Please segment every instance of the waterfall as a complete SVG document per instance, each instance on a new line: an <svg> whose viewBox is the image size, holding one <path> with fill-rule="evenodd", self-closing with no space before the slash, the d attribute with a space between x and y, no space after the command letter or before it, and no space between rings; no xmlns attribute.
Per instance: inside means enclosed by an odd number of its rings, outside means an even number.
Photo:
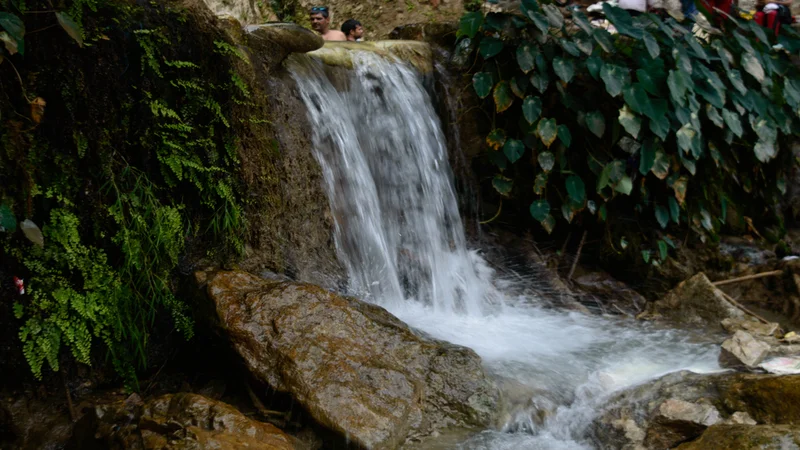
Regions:
<svg viewBox="0 0 800 450"><path fill-rule="evenodd" d="M459 213L442 128L422 79L414 69L369 52L352 52L353 70L345 73L347 89L337 89L318 61L306 56L294 57L291 66L303 99L308 106L315 151L322 168L336 225L335 234L338 253L348 272L352 291L383 305L413 300L440 311L481 314L487 301L493 297L493 287L479 272L474 263L476 256L467 250L463 226Z"/></svg>
<svg viewBox="0 0 800 450"><path fill-rule="evenodd" d="M370 52L351 50L352 68L327 66L310 55L293 55L287 64L307 108L315 154L322 168L334 221L338 256L348 271L351 293L381 305L412 326L432 336L472 348L481 356L488 371L505 387L512 406L502 430L487 430L459 444L464 449L580 449L593 447L585 435L590 423L615 392L676 370L716 371L718 348L687 333L654 328L645 324L543 308L536 299L511 293L507 283L496 275L477 253L468 249L458 208L441 125L419 73L407 65Z"/></svg>

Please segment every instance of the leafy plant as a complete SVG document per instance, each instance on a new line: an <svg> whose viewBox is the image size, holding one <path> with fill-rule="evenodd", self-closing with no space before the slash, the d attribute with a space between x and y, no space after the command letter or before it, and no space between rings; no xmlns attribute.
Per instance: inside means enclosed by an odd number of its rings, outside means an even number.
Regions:
<svg viewBox="0 0 800 450"><path fill-rule="evenodd" d="M745 195L751 201L774 206L781 194L788 152L779 152L785 137L797 134L800 105L800 77L788 57L800 49L798 34L788 29L776 38L753 22L730 21L731 32L700 41L672 18L664 20L653 13L632 17L626 11L604 3L605 15L618 31L617 35L591 25L583 13L575 10L568 21L557 7L532 0L522 0L520 16L470 11L461 18L458 36L477 52L480 64L471 79L476 94L492 112L491 131L487 138L489 159L497 168L494 187L504 197L513 191L522 196L532 187L530 214L549 234L561 220L572 223L593 217L602 221L633 214L654 219L661 229L687 224L703 239L715 237L726 218L726 209L736 206L728 200ZM665 233L655 246L662 261L673 244ZM533 170L517 167L532 162Z"/></svg>

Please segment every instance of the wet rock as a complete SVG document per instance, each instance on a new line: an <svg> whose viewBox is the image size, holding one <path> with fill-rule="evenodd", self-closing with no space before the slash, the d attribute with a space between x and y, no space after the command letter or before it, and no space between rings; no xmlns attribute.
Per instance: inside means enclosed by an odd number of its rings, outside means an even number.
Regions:
<svg viewBox="0 0 800 450"><path fill-rule="evenodd" d="M764 342L757 340L750 334L741 330L736 332L733 336L723 342L719 360L721 366L732 368L744 367L749 369L753 369L759 365L767 356L770 350L770 346Z"/></svg>
<svg viewBox="0 0 800 450"><path fill-rule="evenodd" d="M0 399L0 449L11 448L23 450L46 450L63 448L64 443L70 439L72 432L72 425L68 411L64 408L54 405L52 401L41 400L27 396Z"/></svg>
<svg viewBox="0 0 800 450"><path fill-rule="evenodd" d="M735 333L741 330L749 333L755 336L761 336L766 337L773 336L780 330L780 324L772 322L766 324L754 319L749 318L743 319L738 319L726 318L721 321L721 324L724 329L730 333Z"/></svg>
<svg viewBox="0 0 800 450"><path fill-rule="evenodd" d="M78 426L84 429L82 435L74 443L77 448L88 448L92 440L99 442L99 447L126 450L230 449L241 448L268 450L289 450L294 448L291 438L273 425L252 420L228 404L195 394L181 393L161 396L145 403L126 401L96 406L91 414L86 416Z"/></svg>
<svg viewBox="0 0 800 450"><path fill-rule="evenodd" d="M261 2L255 2L248 0L203 0L203 2L212 12L218 16L231 16L244 25L276 20L277 18L274 13Z"/></svg>
<svg viewBox="0 0 800 450"><path fill-rule="evenodd" d="M752 425L756 425L757 423L748 413L744 412L736 412L730 416L732 417L723 422L726 424L733 424Z"/></svg>
<svg viewBox="0 0 800 450"><path fill-rule="evenodd" d="M646 433L645 444L648 448L670 448L699 436L708 426L718 423L721 419L718 411L713 405L693 403L678 399L668 399L657 408L657 413Z"/></svg>
<svg viewBox="0 0 800 450"><path fill-rule="evenodd" d="M349 69L353 67L354 54L351 50L367 51L388 58L394 57L411 65L421 73L428 74L433 71L433 61L430 47L427 43L415 41L408 41L392 40L390 41L360 42L326 42L323 47L310 53L329 66L343 67Z"/></svg>
<svg viewBox="0 0 800 450"><path fill-rule="evenodd" d="M745 314L726 300L722 292L712 284L704 273L700 273L682 282L660 300L649 304L644 314L640 317L650 319L662 317L677 323L696 325L706 325L720 327L723 319L745 319Z"/></svg>
<svg viewBox="0 0 800 450"><path fill-rule="evenodd" d="M496 385L487 378L477 355L470 349L419 337L404 324L382 308L350 298L341 297L308 284L270 282L242 272L220 272L209 283L209 295L214 302L223 328L253 374L279 391L290 393L320 424L345 436L356 445L378 449L396 447L412 436L427 435L438 429L451 426L484 427L491 424L500 407L500 396Z"/></svg>
<svg viewBox="0 0 800 450"><path fill-rule="evenodd" d="M247 43L260 57L266 61L268 66L275 67L291 53L305 53L320 49L325 44L321 36L308 29L292 23L270 23L272 24L250 25L244 28L247 33Z"/></svg>
<svg viewBox="0 0 800 450"><path fill-rule="evenodd" d="M594 421L589 430L589 436L599 448L630 449L662 449L695 439L709 426L714 427L723 423L781 425L800 425L800 376L779 376L755 374L729 373L703 375L684 371L669 374L652 382L641 385L620 393L611 399L604 410Z"/></svg>
<svg viewBox="0 0 800 450"><path fill-rule="evenodd" d="M708 428L699 439L679 446L678 450L722 450L739 449L743 450L752 449L774 450L795 449L800 445L800 428L794 426L780 425L760 425L756 426L750 425L724 425L720 424Z"/></svg>
<svg viewBox="0 0 800 450"><path fill-rule="evenodd" d="M604 303L615 306L625 311L635 314L641 311L647 302L645 298L622 282L615 279L608 274L603 272L594 272L582 275L574 279L575 284L581 289L588 293L597 297Z"/></svg>

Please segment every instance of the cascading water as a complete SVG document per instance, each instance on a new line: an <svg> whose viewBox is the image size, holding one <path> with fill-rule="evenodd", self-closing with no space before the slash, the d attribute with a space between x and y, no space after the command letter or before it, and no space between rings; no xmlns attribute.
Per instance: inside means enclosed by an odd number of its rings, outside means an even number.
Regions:
<svg viewBox="0 0 800 450"><path fill-rule="evenodd" d="M419 73L405 64L369 52L351 51L353 69L325 69L320 61L305 55L293 56L288 64L308 109L316 155L322 168L336 228L335 235L339 257L349 273L351 293L381 305L412 326L438 338L472 348L482 357L487 368L507 390L514 404L504 430L490 430L461 442L444 446L474 449L519 449L592 448L585 436L587 427L611 393L675 370L717 371L717 347L693 342L691 337L667 330L657 330L624 321L541 308L537 299L512 294L512 289L467 245L457 205L442 129Z"/></svg>

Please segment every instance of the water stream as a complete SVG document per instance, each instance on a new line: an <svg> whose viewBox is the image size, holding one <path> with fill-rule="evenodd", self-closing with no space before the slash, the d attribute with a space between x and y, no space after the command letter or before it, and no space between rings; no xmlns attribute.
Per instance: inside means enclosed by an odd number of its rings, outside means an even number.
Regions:
<svg viewBox="0 0 800 450"><path fill-rule="evenodd" d="M514 403L503 429L488 431L450 443L449 447L468 449L550 449L595 448L586 437L586 429L612 393L676 370L717 371L717 347L677 331L657 329L631 321L556 310L542 306L541 298L520 294L524 279L511 282L498 274L481 257L478 251L468 248L456 200L442 128L420 74L407 65L366 52L352 52L353 69L327 68L310 56L293 56L288 64L306 104L313 132L314 150L322 168L336 228L335 233L338 255L348 271L350 293L381 305L413 327L432 335L474 349Z"/></svg>

